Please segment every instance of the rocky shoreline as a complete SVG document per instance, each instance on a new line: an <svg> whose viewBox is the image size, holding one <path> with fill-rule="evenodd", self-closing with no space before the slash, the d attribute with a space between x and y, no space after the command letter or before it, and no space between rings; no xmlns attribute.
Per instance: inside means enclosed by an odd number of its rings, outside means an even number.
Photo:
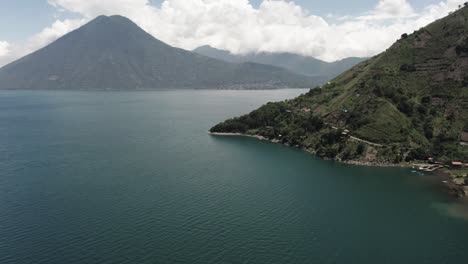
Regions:
<svg viewBox="0 0 468 264"><path fill-rule="evenodd" d="M349 160L345 161L338 159L332 159L335 161L345 164L360 166L375 167L382 167L405 168L410 168L413 166L408 163L401 163L397 164L377 162L373 162L353 160ZM259 135L253 135L238 133L225 133L211 132L207 133L214 136L228 136L245 137L254 138L258 140L271 142L277 144L283 144L279 140L275 139L272 140ZM315 155L317 154L314 150L305 148L300 148L308 153ZM284 144L282 145L292 146L288 144Z"/></svg>
<svg viewBox="0 0 468 264"><path fill-rule="evenodd" d="M438 170L431 173L440 177L443 184L449 194L455 197L459 198L463 198L468 196L468 188L459 185L455 182L453 176L445 172ZM405 163L400 163L396 164L376 162L372 162L353 160L344 161L337 159L333 160L341 163L358 166L377 167L400 168L415 168L415 164ZM280 140L274 139L272 140L259 135L253 135L238 133L225 133L209 132L207 133L213 136L224 136L245 137L254 138L258 140L271 142L272 143L281 144ZM310 154L316 155L316 152L313 150L305 148L300 148ZM289 144L285 144L283 145L290 146Z"/></svg>

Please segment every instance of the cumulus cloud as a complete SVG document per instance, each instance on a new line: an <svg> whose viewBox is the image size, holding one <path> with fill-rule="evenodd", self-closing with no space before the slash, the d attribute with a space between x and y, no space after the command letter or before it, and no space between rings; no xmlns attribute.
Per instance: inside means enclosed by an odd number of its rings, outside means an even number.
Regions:
<svg viewBox="0 0 468 264"><path fill-rule="evenodd" d="M398 17L403 17L411 15L414 13L412 6L405 0L381 0L377 5L374 12L376 14L386 16L391 18Z"/></svg>
<svg viewBox="0 0 468 264"><path fill-rule="evenodd" d="M53 41L75 29L84 24L88 20L83 18L84 19L74 19L58 20L54 22L51 26L47 27L40 32L34 35L28 39L25 43L16 45L11 45L8 43L6 43L7 52L2 52L2 42L0 42L0 65L4 65L8 63L34 51L45 46Z"/></svg>
<svg viewBox="0 0 468 264"><path fill-rule="evenodd" d="M257 9L247 0L165 0L158 8L147 0L48 0L48 2L58 10L62 10L80 15L82 19L58 21L31 39L32 45L22 52L42 46L100 14L109 15L119 14L128 17L155 37L171 45L190 50L202 45L210 45L217 48L229 50L234 53L261 52L291 52L311 56L330 61L352 56L367 57L374 55L386 49L403 33L410 32L446 15L466 0L444 0L418 11L413 8L407 0L379 0L369 11L357 16L346 16L334 20L333 16L321 17L313 14L313 10L308 11L291 1L283 0L264 0Z"/></svg>
<svg viewBox="0 0 468 264"><path fill-rule="evenodd" d="M35 50L39 47L42 47L46 45L60 37L84 24L88 19L67 19L65 20L59 20L55 21L52 25L44 29L39 33L35 35L29 40L27 45L23 47L27 52L31 52Z"/></svg>

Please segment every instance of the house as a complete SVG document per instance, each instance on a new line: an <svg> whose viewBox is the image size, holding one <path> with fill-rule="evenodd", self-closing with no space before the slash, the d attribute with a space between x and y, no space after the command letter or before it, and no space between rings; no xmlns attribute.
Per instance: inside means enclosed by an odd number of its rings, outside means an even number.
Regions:
<svg viewBox="0 0 468 264"><path fill-rule="evenodd" d="M452 163L451 161L451 166L454 168L459 168L463 167L464 164L462 162L454 161Z"/></svg>
<svg viewBox="0 0 468 264"><path fill-rule="evenodd" d="M343 138L348 138L349 136L350 131L346 129L342 131L341 136Z"/></svg>

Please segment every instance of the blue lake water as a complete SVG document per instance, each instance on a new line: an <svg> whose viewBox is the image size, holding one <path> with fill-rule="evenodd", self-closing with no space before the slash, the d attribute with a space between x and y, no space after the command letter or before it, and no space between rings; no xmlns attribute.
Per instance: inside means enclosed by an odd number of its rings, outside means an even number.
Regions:
<svg viewBox="0 0 468 264"><path fill-rule="evenodd" d="M464 263L468 258L468 222L452 208L453 203L435 184L406 169L357 167L320 160L299 150L248 138L214 137L207 134L207 130L219 121L250 111L267 102L291 98L305 91L295 90L261 91L237 91L179 90L150 92L0 92L0 263L101 263L381 263Z"/></svg>

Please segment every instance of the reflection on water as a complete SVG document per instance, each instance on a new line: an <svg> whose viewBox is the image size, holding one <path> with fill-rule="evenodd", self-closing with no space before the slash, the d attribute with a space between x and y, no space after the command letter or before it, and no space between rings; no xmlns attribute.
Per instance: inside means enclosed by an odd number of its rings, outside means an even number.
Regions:
<svg viewBox="0 0 468 264"><path fill-rule="evenodd" d="M438 211L443 214L452 217L462 219L468 221L468 205L466 202L458 201L451 201L453 202L445 203L434 203L433 207Z"/></svg>

